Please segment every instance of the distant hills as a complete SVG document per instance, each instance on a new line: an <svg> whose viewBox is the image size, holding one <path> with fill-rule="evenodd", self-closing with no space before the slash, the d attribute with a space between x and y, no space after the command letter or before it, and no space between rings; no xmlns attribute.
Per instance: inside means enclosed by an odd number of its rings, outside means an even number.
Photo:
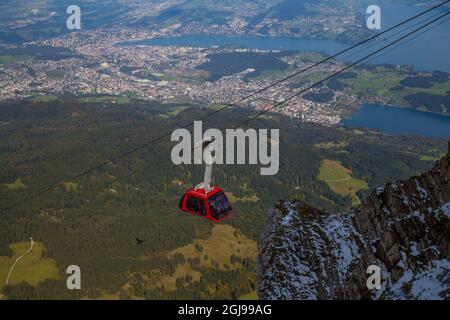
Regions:
<svg viewBox="0 0 450 320"><path fill-rule="evenodd" d="M158 30L175 24L179 24L178 32L185 33L211 32L223 34L279 34L277 35L335 38L342 30L337 33L329 32L330 26L330 21L337 17L343 18L350 17L356 13L357 2L353 0L332 0L310 1L285 0L273 1L262 0L252 1L232 0L219 2L210 0L192 1L186 1L173 3L154 0L150 1L142 0L127 2L117 0L99 1L80 0L77 4L81 8L82 18L82 31L91 31L99 28L114 29L121 26L130 28ZM66 8L73 3L69 1L59 1L37 0L22 2L18 5L16 1L6 0L1 4L0 21L0 41L8 43L42 40L69 33L66 27ZM345 26L341 24L336 28L348 29L349 35L340 34L341 39L349 39L355 35L354 23Z"/></svg>

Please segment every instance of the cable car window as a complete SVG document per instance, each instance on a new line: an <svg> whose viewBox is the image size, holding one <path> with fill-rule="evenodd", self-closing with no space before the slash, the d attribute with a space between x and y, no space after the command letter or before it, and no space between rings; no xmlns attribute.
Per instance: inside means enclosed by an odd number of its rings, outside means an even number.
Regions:
<svg viewBox="0 0 450 320"><path fill-rule="evenodd" d="M186 204L187 209L191 212L197 213L203 215L203 216L207 215L205 213L203 202L201 199L193 197L189 196L191 197L188 197Z"/></svg>
<svg viewBox="0 0 450 320"><path fill-rule="evenodd" d="M179 203L179 208L182 209L183 207L185 196L186 195L183 195L180 200Z"/></svg>
<svg viewBox="0 0 450 320"><path fill-rule="evenodd" d="M214 219L220 220L229 214L232 210L231 205L223 192L218 192L209 198L209 203L212 215Z"/></svg>

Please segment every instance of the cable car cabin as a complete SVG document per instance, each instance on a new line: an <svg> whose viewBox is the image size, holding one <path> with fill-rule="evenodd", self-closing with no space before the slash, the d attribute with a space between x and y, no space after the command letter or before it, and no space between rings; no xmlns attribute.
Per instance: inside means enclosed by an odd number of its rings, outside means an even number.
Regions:
<svg viewBox="0 0 450 320"><path fill-rule="evenodd" d="M232 208L229 201L221 188L211 186L211 181L212 167L214 162L214 158L212 154L215 150L215 137L209 137L197 143L194 149L201 148L203 151L204 160L206 165L203 183L200 184L186 192L180 200L179 207L182 211L203 217L214 222L220 222L227 218L232 212Z"/></svg>
<svg viewBox="0 0 450 320"><path fill-rule="evenodd" d="M216 187L212 187L209 193L205 194L205 189L199 189L193 188L187 191L180 200L179 207L182 211L203 217L214 222L220 222L222 221L232 214L232 208L228 199L222 189Z"/></svg>

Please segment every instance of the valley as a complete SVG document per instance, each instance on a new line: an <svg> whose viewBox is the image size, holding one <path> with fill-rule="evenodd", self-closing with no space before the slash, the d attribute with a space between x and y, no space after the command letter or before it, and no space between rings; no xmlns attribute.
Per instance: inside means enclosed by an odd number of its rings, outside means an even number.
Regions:
<svg viewBox="0 0 450 320"><path fill-rule="evenodd" d="M67 291L64 278L44 273L38 282L23 275L24 284L14 282L2 291L9 298L105 299L110 298L133 299L217 298L222 299L254 297L255 285L255 243L265 222L264 211L277 199L299 199L331 212L351 208L353 200L349 195L340 194L328 183L320 180L320 167L325 159L343 165L335 167L337 176L327 178L346 177L350 169L352 177L366 182L370 188L415 174L429 167L431 158L445 151L446 142L438 139L402 136L390 136L375 132L332 128L299 122L285 116L275 114L255 122L254 126L281 128L280 153L284 160L276 177L260 177L258 166L217 166L214 173L219 184L232 195L235 215L223 225L216 225L178 211L176 204L184 190L202 179L203 169L199 166L174 166L169 163L171 144L163 140L156 146L158 153L148 149L80 179L70 180L52 189L43 197L39 196L23 204L15 205L52 183L94 165L104 159L139 144L155 135L209 112L200 106L180 111L180 105L133 101L133 105L106 103L81 103L76 100L60 99L48 102L25 101L0 105L0 164L3 169L0 174L2 217L0 221L0 256L10 256L9 244L25 241L32 233L35 240L46 247L45 259L55 260L59 275L63 274L68 265L80 265L83 275L81 292ZM207 126L222 128L252 114L246 107L225 111L220 118L210 119ZM355 187L351 192L361 198L369 191ZM135 238L145 239L143 247L136 245Z"/></svg>
<svg viewBox="0 0 450 320"><path fill-rule="evenodd" d="M446 40L450 18L439 20L422 32L376 54L376 50L450 9L448 3L386 35L363 41L435 5L421 0L381 0L382 28L376 31L366 28L368 0L230 0L222 1L200 0L79 0L81 30L68 30L66 23L68 0L39 0L21 1L3 0L0 5L0 300L254 300L270 296L277 283L262 289L260 262L279 264L282 275L287 269L287 284L275 294L322 298L369 297L362 289L366 280L347 272L350 260L366 274L358 254L362 251L384 263L397 284L385 297L428 297L416 294L419 287L428 290L428 282L406 279L414 273L421 279L433 279L419 269L423 260L438 271L449 263L429 243L443 245L442 255L448 253L446 241L447 206L441 203L445 157L450 136L450 42ZM192 122L201 119L204 130L214 128L225 134L230 128L279 130L280 141L262 138L272 145L270 157L278 171L275 175L261 175L263 165L215 164L212 184L222 187L234 211L220 224L178 210L181 195L204 179L204 165L173 163L171 133L182 127L195 134ZM67 267L75 265L81 269L81 290L67 290ZM289 281L290 274L300 264L300 280L316 281L326 289L315 290L312 285L296 287L301 281ZM281 259L273 260L262 251L281 249ZM365 42L340 55L333 55L361 41ZM332 274L325 285L320 282L326 270ZM267 234L279 236L261 246ZM313 273L301 267L311 262ZM410 203L418 204L422 211L414 211ZM265 157L259 144L258 160ZM359 248L355 239L366 241ZM418 215L428 212L427 221ZM343 290L334 292L334 284ZM341 283L341 276L351 280ZM384 217L391 219L386 227ZM383 229L386 233L373 235Z"/></svg>
<svg viewBox="0 0 450 320"><path fill-rule="evenodd" d="M324 0L319 3L304 0L300 7L290 0L282 0L270 7L261 0L250 3L234 0L214 7L208 1L186 2L182 1L148 2L137 0L117 8L112 8L117 1L111 0L101 4L83 3L89 10L83 32L58 32L42 35L27 44L0 42L0 101L31 99L44 101L59 96L70 95L85 101L100 101L124 103L137 99L178 103L198 103L206 105L225 105L309 66L370 36L363 24L363 5L352 0ZM334 126L356 113L361 106L368 103L386 105L448 115L449 111L450 83L448 62L435 58L424 61L423 56L429 49L420 36L413 47L405 44L406 50L415 51L417 55L405 55L403 46L353 69L296 98L279 110L283 114L310 122ZM265 109L362 57L358 52L331 60L310 72L304 73L246 101L241 105L258 110ZM46 1L37 1L30 4L34 11L22 26L7 27L24 37L27 29L39 30L39 25L63 23L62 4L52 3L46 8ZM386 14L389 26L420 12L421 7L384 1L383 8L402 9L400 16ZM366 51L384 44L389 39L381 37L366 44ZM428 34L433 40L445 34L445 25L441 25ZM436 52L448 51L447 42L436 41ZM5 12L16 13L10 1L4 4ZM115 17L123 17L122 24L117 25L111 20Z"/></svg>

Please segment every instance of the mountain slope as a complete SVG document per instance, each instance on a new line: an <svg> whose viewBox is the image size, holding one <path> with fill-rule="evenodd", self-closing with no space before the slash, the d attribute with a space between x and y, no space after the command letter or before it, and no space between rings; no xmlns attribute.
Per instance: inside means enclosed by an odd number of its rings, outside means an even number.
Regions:
<svg viewBox="0 0 450 320"><path fill-rule="evenodd" d="M30 236L47 247L45 258L55 259L61 280L47 280L36 286L25 284L13 285L3 289L4 297L21 299L136 298L159 299L227 299L244 295L255 289L255 245L252 241L254 255L243 254L246 242L232 232L226 233L233 246L224 251L219 248L225 236L218 237L209 221L179 212L177 205L181 195L189 188L203 179L203 166L175 166L170 160L172 145L168 139L105 167L79 179L72 179L23 205L6 210L69 175L76 174L135 147L152 138L212 111L195 106L153 103L134 100L127 103L90 102L61 98L49 102L22 101L0 104L0 208L0 256L10 256L10 244L28 240ZM257 240L264 226L265 211L276 198L299 198L325 211L342 212L351 205L351 199L336 194L318 177L322 159L332 159L351 169L354 176L366 181L372 187L424 171L430 166L422 157L432 157L445 151L445 143L437 139L401 136L390 136L379 133L322 127L274 114L270 118L255 120L253 128L280 128L280 153L283 159L278 175L274 177L260 177L259 166L216 166L213 176L233 202L234 215L227 222L249 239ZM240 108L226 111L204 124L211 128L227 128L252 115L253 111ZM66 285L66 268L74 263L82 269L82 291L68 291ZM222 268L210 267L211 259L221 261ZM169 254L183 247L183 257ZM141 246L136 243L135 238L146 240ZM245 264L243 271L234 267ZM160 285L168 280L171 287ZM202 279L193 278L201 273ZM171 286L178 283L176 290ZM204 245L206 240L211 247Z"/></svg>
<svg viewBox="0 0 450 320"><path fill-rule="evenodd" d="M267 225L258 244L260 253L257 264L258 278L258 294L263 299L450 299L450 157L448 153L429 171L419 176L394 184L389 184L374 191L362 204L352 211L344 214L329 215L297 202L281 202L273 209L269 211ZM366 284L368 276L365 270L373 264L381 268L382 284L380 290L369 291Z"/></svg>

